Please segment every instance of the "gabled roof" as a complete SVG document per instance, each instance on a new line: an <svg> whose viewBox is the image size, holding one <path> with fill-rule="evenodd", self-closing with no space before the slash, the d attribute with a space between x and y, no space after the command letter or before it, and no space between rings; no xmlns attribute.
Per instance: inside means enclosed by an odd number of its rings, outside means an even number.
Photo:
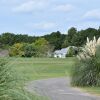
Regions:
<svg viewBox="0 0 100 100"><path fill-rule="evenodd" d="M64 48L60 50L57 50L53 53L57 54L60 54L67 53L68 48Z"/></svg>
<svg viewBox="0 0 100 100"><path fill-rule="evenodd" d="M68 51L70 47L74 47L72 48L77 49L77 47L73 46L70 46L66 48L62 48L61 50L57 50L53 53L58 54L67 54L67 50Z"/></svg>

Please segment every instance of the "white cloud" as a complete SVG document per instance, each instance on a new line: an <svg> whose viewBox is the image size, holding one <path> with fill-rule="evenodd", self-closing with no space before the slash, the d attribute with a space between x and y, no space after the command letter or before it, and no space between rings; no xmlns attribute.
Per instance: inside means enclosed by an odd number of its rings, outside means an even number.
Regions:
<svg viewBox="0 0 100 100"><path fill-rule="evenodd" d="M74 9L74 6L70 4L64 4L60 5L56 5L56 8L55 6L54 11L55 11L68 12Z"/></svg>
<svg viewBox="0 0 100 100"><path fill-rule="evenodd" d="M30 0L28 1L23 3L13 9L13 11L18 12L30 12L43 9L46 5L46 4L45 0Z"/></svg>
<svg viewBox="0 0 100 100"><path fill-rule="evenodd" d="M55 23L51 22L43 22L39 23L36 23L32 25L31 24L32 28L43 30L48 30L56 27L57 25Z"/></svg>
<svg viewBox="0 0 100 100"><path fill-rule="evenodd" d="M100 19L100 9L95 9L90 11L89 11L83 16L84 18L93 19Z"/></svg>

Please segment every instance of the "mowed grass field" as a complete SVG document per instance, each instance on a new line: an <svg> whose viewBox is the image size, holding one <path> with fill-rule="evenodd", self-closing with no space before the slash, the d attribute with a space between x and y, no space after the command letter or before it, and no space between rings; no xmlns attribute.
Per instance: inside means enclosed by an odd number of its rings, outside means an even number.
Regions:
<svg viewBox="0 0 100 100"><path fill-rule="evenodd" d="M28 81L32 80L41 79L56 77L65 77L69 76L70 72L70 69L74 66L75 60L75 58L68 58L64 59L54 58L9 58L9 64L17 73L19 75L24 78L24 79Z"/></svg>
<svg viewBox="0 0 100 100"><path fill-rule="evenodd" d="M70 70L74 67L75 67L76 58L75 58L70 57L65 59L55 58L9 58L8 57L9 61L8 65L12 67L13 70L14 68L16 75L17 73L17 76L21 78L26 83L33 80L42 79L50 78L63 77L69 77L70 75ZM85 90L87 92L98 94L100 95L100 87L85 87L81 89Z"/></svg>

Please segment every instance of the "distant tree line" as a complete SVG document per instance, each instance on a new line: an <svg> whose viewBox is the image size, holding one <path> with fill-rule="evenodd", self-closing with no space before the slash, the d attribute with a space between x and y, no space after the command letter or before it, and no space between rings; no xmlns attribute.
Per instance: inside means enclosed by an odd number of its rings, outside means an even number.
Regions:
<svg viewBox="0 0 100 100"><path fill-rule="evenodd" d="M66 38L63 44L61 45L64 47L73 46L77 46L78 47L83 46L86 42L88 36L90 40L93 39L94 35L96 38L100 37L100 28L98 29L93 28L89 28L84 30L79 31L78 32L76 28L73 27L68 30L68 35L67 33Z"/></svg>
<svg viewBox="0 0 100 100"><path fill-rule="evenodd" d="M53 50L56 50L70 46L78 46L78 47L82 46L86 43L86 39L88 36L91 40L95 35L97 39L99 36L100 38L100 28L98 29L93 28L89 28L84 30L79 31L78 32L76 28L73 27L69 29L68 32L69 33L63 34L61 32L57 31L58 32L53 32L50 34L42 36L31 36L19 34L8 33L4 33L0 35L0 47L2 47L9 46L7 47L14 45L16 43L27 43L31 44L36 42L38 39L43 38L47 41L48 41L49 45L52 46Z"/></svg>
<svg viewBox="0 0 100 100"><path fill-rule="evenodd" d="M10 46L16 43L31 43L35 42L36 39L37 41L38 37L25 35L19 34L17 34L17 35L13 33L7 33L9 32L5 33L4 33L0 35L0 41L1 45L9 45Z"/></svg>
<svg viewBox="0 0 100 100"><path fill-rule="evenodd" d="M58 31L56 32L52 32L51 34L43 36L30 36L26 35L18 34L17 35L12 33L4 33L0 35L0 46L2 47L15 45L13 44L18 43L30 43L30 44L35 42L36 41L40 38L42 38L46 39L49 43L54 49L54 50L59 49L63 48L62 47L62 45L65 39L66 35L62 34L60 34L62 33Z"/></svg>

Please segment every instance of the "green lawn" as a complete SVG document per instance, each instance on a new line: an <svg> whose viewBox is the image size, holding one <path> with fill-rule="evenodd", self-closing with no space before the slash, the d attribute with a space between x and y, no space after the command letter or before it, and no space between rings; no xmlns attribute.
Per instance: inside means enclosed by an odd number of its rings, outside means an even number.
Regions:
<svg viewBox="0 0 100 100"><path fill-rule="evenodd" d="M55 77L61 77L66 76L64 77L68 76L71 68L74 64L75 58L60 59L58 58L59 59L53 58L10 58L10 60L9 65L13 67L16 71L18 74L19 75L20 75L26 79L30 81L31 80L48 78Z"/></svg>
<svg viewBox="0 0 100 100"><path fill-rule="evenodd" d="M82 90L92 94L99 95L100 97L100 87L85 87L81 89L84 89Z"/></svg>
<svg viewBox="0 0 100 100"><path fill-rule="evenodd" d="M50 78L57 77L65 77L70 76L70 71L73 66L75 66L74 64L76 60L77 59L73 58L70 57L65 59L53 58L9 58L9 64L7 65L11 66L12 66L12 67L16 72L16 73L18 76L19 77L23 79L28 82L28 81L40 79ZM99 94L100 96L100 87L85 87L87 88L82 88L86 91L92 93Z"/></svg>
<svg viewBox="0 0 100 100"><path fill-rule="evenodd" d="M42 79L48 78L59 77L65 77L69 76L71 67L74 65L75 58L71 58L61 59L57 58L59 59L51 58L17 58L10 57L6 58L8 61L8 65L6 66L10 66L12 70L13 72L14 70L14 74L16 78L14 78L18 81L16 81L18 85L18 87L24 87L25 83L27 83L33 80ZM32 95L29 93L25 93L25 97L27 94L31 99L28 100L49 100L45 97L37 96L36 95Z"/></svg>

